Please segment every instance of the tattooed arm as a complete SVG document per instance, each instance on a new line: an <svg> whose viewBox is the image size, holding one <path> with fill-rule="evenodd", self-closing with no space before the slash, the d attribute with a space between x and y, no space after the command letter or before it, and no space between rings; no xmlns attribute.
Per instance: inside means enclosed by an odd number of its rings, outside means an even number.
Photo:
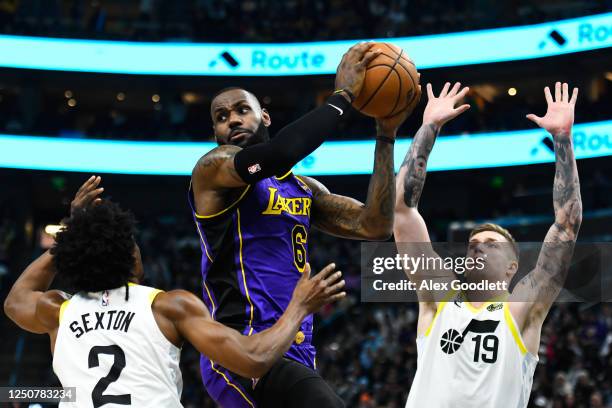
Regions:
<svg viewBox="0 0 612 408"><path fill-rule="evenodd" d="M531 114L526 117L545 129L553 136L555 153L555 175L553 187L553 202L555 219L546 236L537 261L536 267L516 285L511 297L514 316L521 328L526 330L528 325L536 328L539 344L539 330L552 304L561 290L566 278L582 218L582 206L578 175L572 140L572 127L574 119L574 108L579 90L575 87L570 99L569 95L568 84L556 82L554 100L548 87L544 88L548 106L547 113L543 118Z"/></svg>
<svg viewBox="0 0 612 408"><path fill-rule="evenodd" d="M431 245L426 223L417 209L425 181L428 160L441 127L447 122L469 109L469 105L465 104L455 108L455 106L470 90L466 87L460 90L461 84L457 82L449 92L450 83L446 83L439 96L435 98L431 85L427 85L428 102L423 117L423 124L415 136L398 174L396 178L396 185L397 195L395 205L394 235L399 254L411 256L419 256L423 254L429 257L438 257ZM418 296L421 303L435 310L435 302L441 299L435 299L430 291L417 291ZM430 271L416 271L408 274L409 279L418 286L423 279L432 277ZM452 271L436 271L436 275L442 280L452 279Z"/></svg>
<svg viewBox="0 0 612 408"><path fill-rule="evenodd" d="M389 239L392 233L394 212L393 207L395 200L393 145L399 128L412 111L406 110L392 117L383 119L377 119L377 140L375 149L374 170L369 185L368 192L365 204L355 199L330 193L326 187L314 179L306 177L300 177L313 192L312 220L314 225L319 229L332 235L350 239L383 240ZM420 85L418 91L420 99Z"/></svg>
<svg viewBox="0 0 612 408"><path fill-rule="evenodd" d="M377 141L375 151L375 158L374 171L370 181L365 205L359 201L349 197L333 194L321 183L309 177L299 176L313 192L312 218L314 226L323 231L332 235L350 239L387 240L391 235L393 220L393 207L395 192L393 181L394 172L393 157L393 145L383 141Z"/></svg>

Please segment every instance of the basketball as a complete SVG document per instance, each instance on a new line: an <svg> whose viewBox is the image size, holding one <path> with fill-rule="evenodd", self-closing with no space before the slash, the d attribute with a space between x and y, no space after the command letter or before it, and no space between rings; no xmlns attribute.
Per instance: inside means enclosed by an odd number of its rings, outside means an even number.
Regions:
<svg viewBox="0 0 612 408"><path fill-rule="evenodd" d="M383 118L393 116L407 109L411 110L418 104L421 94L419 87L419 75L414 63L403 49L388 43L376 43L371 50L381 49L382 53L368 64L363 86L360 93L353 103L354 107L365 115L377 118Z"/></svg>

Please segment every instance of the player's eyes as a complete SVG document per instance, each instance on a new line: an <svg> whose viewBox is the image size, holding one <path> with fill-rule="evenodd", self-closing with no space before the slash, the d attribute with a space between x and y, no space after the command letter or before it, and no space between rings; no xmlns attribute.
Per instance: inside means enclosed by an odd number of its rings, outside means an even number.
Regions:
<svg viewBox="0 0 612 408"><path fill-rule="evenodd" d="M216 118L217 121L220 122L225 121L227 117L225 114L221 114L223 115L218 115Z"/></svg>
<svg viewBox="0 0 612 408"><path fill-rule="evenodd" d="M246 114L250 109L247 107L241 107L240 109L239 107L239 112L242 114Z"/></svg>

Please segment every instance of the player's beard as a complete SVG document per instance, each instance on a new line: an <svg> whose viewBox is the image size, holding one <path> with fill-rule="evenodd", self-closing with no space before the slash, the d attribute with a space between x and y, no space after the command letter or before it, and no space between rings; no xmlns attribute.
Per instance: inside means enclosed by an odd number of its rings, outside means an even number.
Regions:
<svg viewBox="0 0 612 408"><path fill-rule="evenodd" d="M252 136L248 138L237 144L238 147L244 148L262 143L267 143L270 139L268 128L264 124L262 120L259 125L257 129L252 135Z"/></svg>

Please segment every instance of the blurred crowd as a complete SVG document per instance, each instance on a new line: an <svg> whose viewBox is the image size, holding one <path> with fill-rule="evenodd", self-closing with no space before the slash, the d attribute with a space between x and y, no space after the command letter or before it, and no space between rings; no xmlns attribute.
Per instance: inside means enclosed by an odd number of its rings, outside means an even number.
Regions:
<svg viewBox="0 0 612 408"><path fill-rule="evenodd" d="M11 88L2 90L0 85L0 133L105 139L196 141L212 140L212 123L209 112L210 95L178 94L161 98L160 103L149 102L137 107L115 99L105 102L88 103L88 95L77 95L79 103L76 107L69 107L63 95L50 96L34 86L27 86L22 89ZM526 129L533 125L524 118L527 113L543 114L546 108L544 97L538 92L537 97L521 94L510 97L502 86L498 86L498 93L493 96L487 94L476 84L465 99L471 106L471 110L445 126L444 134L456 134ZM257 95L265 108L270 112L272 119L271 135L317 106L316 95L305 94L300 100L286 103L277 102L282 96L278 90L271 89L269 94ZM576 123L610 119L609 103L612 92L612 81L604 79L593 80L597 90L596 97L590 97L586 91L582 94L576 114ZM354 112L350 118L337 133L329 136L333 139L370 139L375 133L374 120ZM418 128L427 99L424 95L420 104L400 131L400 136L412 136ZM137 97L127 92L121 97L133 99Z"/></svg>
<svg viewBox="0 0 612 408"><path fill-rule="evenodd" d="M0 0L0 31L6 34L148 41L162 41L167 40L224 42L228 40L242 42L303 41L406 36L534 23L602 12L612 8L610 1L547 0L535 2L520 0L493 2L480 0L440 1L414 0L293 0L280 2L269 0L178 0L170 2L158 0Z"/></svg>

